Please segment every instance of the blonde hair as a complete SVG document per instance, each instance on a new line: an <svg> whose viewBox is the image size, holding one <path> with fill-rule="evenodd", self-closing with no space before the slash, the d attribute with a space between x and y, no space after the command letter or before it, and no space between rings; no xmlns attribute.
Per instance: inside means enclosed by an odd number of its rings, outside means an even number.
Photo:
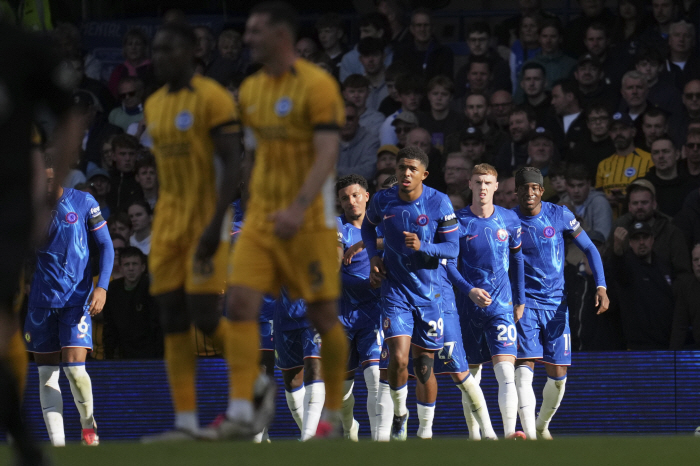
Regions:
<svg viewBox="0 0 700 466"><path fill-rule="evenodd" d="M497 178L498 177L498 173L494 166L486 163L482 163L475 166L472 170L472 176L479 175L491 175Z"/></svg>

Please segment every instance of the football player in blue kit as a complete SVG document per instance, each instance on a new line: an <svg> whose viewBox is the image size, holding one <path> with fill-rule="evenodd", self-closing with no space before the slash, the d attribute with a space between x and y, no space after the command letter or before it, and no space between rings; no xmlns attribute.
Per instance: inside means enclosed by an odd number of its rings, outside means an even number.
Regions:
<svg viewBox="0 0 700 466"><path fill-rule="evenodd" d="M63 402L59 384L60 364L68 379L82 426L81 440L86 445L95 446L99 444L93 412L93 398L91 380L85 369L86 355L92 348L92 317L102 311L106 300L106 292L110 279L114 258L112 242L98 203L90 194L72 189L64 188L54 179L51 161L47 158L48 195L54 208L45 243L37 252L36 269L30 291L28 311L25 323L25 338L28 351L33 353L39 373L40 397L44 419L53 446L65 446L63 419ZM93 238L99 250L99 272L97 286L93 288L93 276L88 245L89 235Z"/></svg>
<svg viewBox="0 0 700 466"><path fill-rule="evenodd" d="M370 283L370 269L369 258L362 242L361 228L369 199L368 186L366 179L359 175L350 174L341 178L336 183L336 190L343 215L337 217L339 241L344 255L341 265L342 294L340 301L340 318L349 340L349 357L347 378L345 383L342 410L342 423L346 438L354 441L358 440L359 423L353 417L354 400L353 389L356 369L361 365L367 389L367 408L372 439L376 438L377 415L376 411L379 386L379 362L382 343L380 289Z"/></svg>
<svg viewBox="0 0 700 466"><path fill-rule="evenodd" d="M282 372L287 403L293 417L301 431L301 440L305 441L315 437L325 400L325 386L321 376L320 346L321 342L320 336L309 324L306 315L306 306L303 300L291 301L284 288L275 302L273 325L275 336L274 341L276 365Z"/></svg>
<svg viewBox="0 0 700 466"><path fill-rule="evenodd" d="M422 150L414 146L407 146L399 151L397 158L397 171L398 185L375 194L371 201L362 226L362 238L370 259L371 273L382 280L382 327L389 351L388 377L394 406L394 419L392 423L392 439L406 440L408 412L406 405L409 349L412 348L414 371L417 381L418 415L420 423L418 437L427 434L431 427L437 393L437 384L433 373L434 353L443 347L444 335L441 301L442 287L439 260L455 258L458 253L458 226L450 199L444 194L422 184L427 175L428 157ZM378 224L384 233L384 255L379 257L376 245Z"/></svg>
<svg viewBox="0 0 700 466"><path fill-rule="evenodd" d="M524 314L517 324L519 347L516 374L516 385L519 401L519 413L522 427L528 439L552 439L548 427L563 398L567 374L567 368L571 363L571 343L564 277L565 239L571 239L575 245L585 253L592 270L597 288L595 302L599 314L606 311L609 306L603 267L599 253L571 211L566 207L541 201L544 191L542 174L537 168L524 167L515 174L516 192L519 204L514 210L522 224L522 243L525 265L525 283L526 305ZM543 402L536 420L535 415L536 400L532 386L535 359L545 362L548 379L543 390Z"/></svg>
<svg viewBox="0 0 700 466"><path fill-rule="evenodd" d="M480 164L474 167L469 184L472 194L472 204L457 212L459 224L459 270L448 262L449 278L459 289L458 308L468 363L473 365L485 362L490 355L499 385L498 401L503 421L505 438L514 437L517 417L517 395L514 384L514 367L517 351L517 335L515 323L523 313L524 305L523 263L521 251L520 222L513 212L493 204L493 196L498 187L496 169L489 164ZM474 421L468 419L471 437L476 438ZM509 279L509 270L513 264L513 285Z"/></svg>

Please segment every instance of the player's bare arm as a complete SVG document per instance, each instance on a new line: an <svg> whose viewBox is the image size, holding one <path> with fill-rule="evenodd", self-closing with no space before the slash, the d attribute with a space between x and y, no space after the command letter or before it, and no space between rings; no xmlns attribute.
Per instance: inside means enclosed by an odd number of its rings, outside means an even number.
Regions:
<svg viewBox="0 0 700 466"><path fill-rule="evenodd" d="M523 304L519 304L521 305L515 305L514 308L514 320L516 323L522 318L524 311L525 305Z"/></svg>
<svg viewBox="0 0 700 466"><path fill-rule="evenodd" d="M305 211L319 194L322 187L335 168L339 152L339 133L334 130L323 130L314 132L313 142L316 153L316 158L295 200L287 208L271 214L269 219L274 222L274 231L277 236L283 239L290 239L297 233L303 222Z"/></svg>

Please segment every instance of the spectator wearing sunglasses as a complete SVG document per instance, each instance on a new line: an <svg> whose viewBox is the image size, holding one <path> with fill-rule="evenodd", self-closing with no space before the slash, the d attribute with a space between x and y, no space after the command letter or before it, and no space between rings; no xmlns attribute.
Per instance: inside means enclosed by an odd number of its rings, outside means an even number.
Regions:
<svg viewBox="0 0 700 466"><path fill-rule="evenodd" d="M126 131L131 124L143 121L143 104L144 92L143 83L139 78L127 76L120 81L118 89L118 97L120 102L120 106L112 110L109 114L109 123L119 127Z"/></svg>
<svg viewBox="0 0 700 466"><path fill-rule="evenodd" d="M679 171L684 172L688 175L689 183L697 187L700 187L700 130L692 129L688 133L685 143L682 148L682 157L680 164Z"/></svg>

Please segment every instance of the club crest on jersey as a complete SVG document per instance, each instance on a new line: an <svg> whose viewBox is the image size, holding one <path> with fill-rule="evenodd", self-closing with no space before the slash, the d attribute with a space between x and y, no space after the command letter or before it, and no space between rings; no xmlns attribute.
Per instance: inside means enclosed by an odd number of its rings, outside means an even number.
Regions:
<svg viewBox="0 0 700 466"><path fill-rule="evenodd" d="M635 168L633 167L628 167L625 171L624 173L626 177L631 177L635 176L637 172Z"/></svg>
<svg viewBox="0 0 700 466"><path fill-rule="evenodd" d="M423 214L422 214L417 217L416 222L419 226L426 226L429 222L429 218L427 215Z"/></svg>
<svg viewBox="0 0 700 466"><path fill-rule="evenodd" d="M387 316L384 320L383 325L384 329L389 329L391 322L390 318L388 317Z"/></svg>
<svg viewBox="0 0 700 466"><path fill-rule="evenodd" d="M386 349L383 349L381 353L381 358L382 360L386 360L388 356L388 353Z"/></svg>
<svg viewBox="0 0 700 466"><path fill-rule="evenodd" d="M508 234L506 230L504 229L499 229L496 234L498 240L502 242L507 240L508 238Z"/></svg>
<svg viewBox="0 0 700 466"><path fill-rule="evenodd" d="M282 97L276 101L274 109L275 113L278 117L284 117L288 115L291 111L292 107L292 100L288 97L284 96L286 97Z"/></svg>
<svg viewBox="0 0 700 466"><path fill-rule="evenodd" d="M70 212L66 214L65 219L67 223L73 224L77 222L78 221L78 217L77 213L73 212Z"/></svg>
<svg viewBox="0 0 700 466"><path fill-rule="evenodd" d="M187 110L183 110L176 115L175 120L175 127L181 131L185 131L189 129L193 124L194 119L192 114Z"/></svg>
<svg viewBox="0 0 700 466"><path fill-rule="evenodd" d="M548 226L544 228L543 232L545 237L548 238L552 238L555 234L555 230L552 226Z"/></svg>

